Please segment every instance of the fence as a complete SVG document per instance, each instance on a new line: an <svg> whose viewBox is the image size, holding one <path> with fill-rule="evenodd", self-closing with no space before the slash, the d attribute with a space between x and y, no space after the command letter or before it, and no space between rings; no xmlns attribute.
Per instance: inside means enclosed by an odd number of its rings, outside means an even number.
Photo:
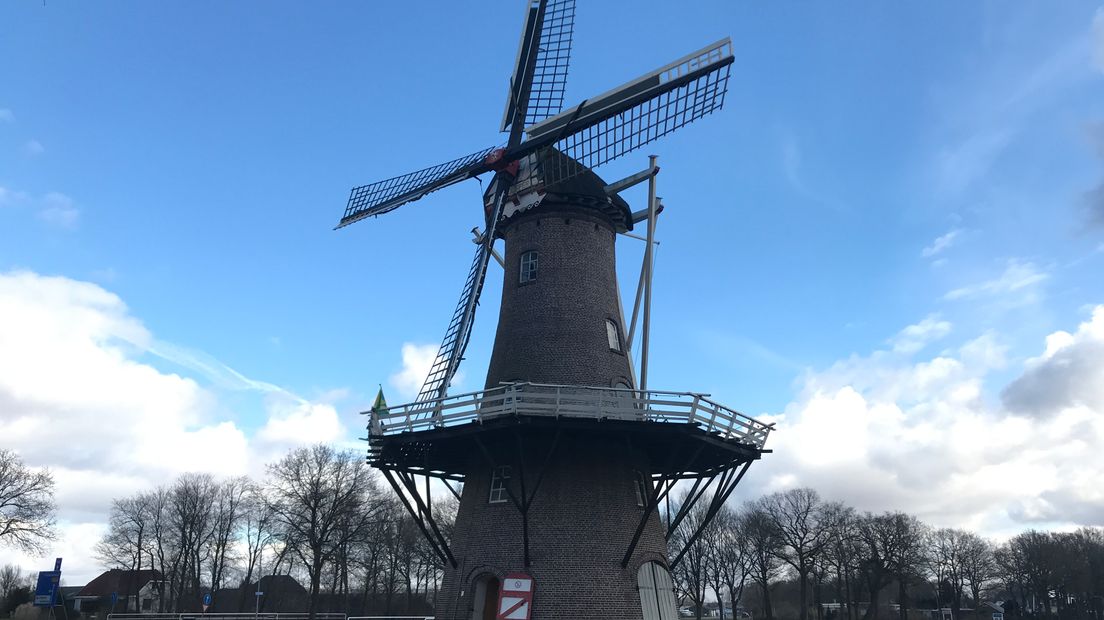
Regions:
<svg viewBox="0 0 1104 620"><path fill-rule="evenodd" d="M308 620L308 614L304 612L282 613L267 612L253 613L212 613L188 612L186 613L112 613L107 616L108 620ZM338 613L315 613L315 620L353 620L344 614ZM387 620L405 618L415 618L419 620L427 620L424 616L374 616L356 618L378 620Z"/></svg>
<svg viewBox="0 0 1104 620"><path fill-rule="evenodd" d="M646 391L618 388L566 386L525 383L517 383L487 390L391 407L385 410L370 412L370 434L376 437L470 423L479 423L500 417L523 416L567 417L648 422L691 424L725 439L733 439L762 449L772 427L713 401L705 394L688 392Z"/></svg>

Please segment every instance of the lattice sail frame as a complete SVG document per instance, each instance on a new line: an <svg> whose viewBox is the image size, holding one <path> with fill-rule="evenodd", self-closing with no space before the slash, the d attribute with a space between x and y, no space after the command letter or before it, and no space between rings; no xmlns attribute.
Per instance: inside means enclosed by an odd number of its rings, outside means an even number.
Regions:
<svg viewBox="0 0 1104 620"><path fill-rule="evenodd" d="M723 107L731 66L725 66L675 89L639 104L617 115L590 126L557 142L555 148L588 168L595 168L662 137Z"/></svg>
<svg viewBox="0 0 1104 620"><path fill-rule="evenodd" d="M524 124L528 126L560 113L563 103L572 47L575 12L575 0L548 0L539 43L539 47Z"/></svg>
<svg viewBox="0 0 1104 620"><path fill-rule="evenodd" d="M528 126L559 113L562 109L573 38L575 11L575 0L546 0L538 43L538 47L532 73L522 126ZM514 100L515 82L520 79L524 69L522 61L527 45L527 32L523 30L516 63L517 67L509 85L508 97L501 124L501 131L508 131L511 127L514 110L518 102ZM540 0L528 0L526 4L526 14L539 12Z"/></svg>
<svg viewBox="0 0 1104 620"><path fill-rule="evenodd" d="M339 223L338 228L345 226L361 219L386 213L407 203L417 200L431 192L473 177L488 170L487 158L499 148L492 146L454 160L352 189L345 212Z"/></svg>

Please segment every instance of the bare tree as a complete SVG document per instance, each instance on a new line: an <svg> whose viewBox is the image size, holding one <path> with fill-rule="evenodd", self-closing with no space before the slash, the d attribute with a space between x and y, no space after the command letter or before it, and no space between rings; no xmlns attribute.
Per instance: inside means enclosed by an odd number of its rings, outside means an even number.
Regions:
<svg viewBox="0 0 1104 620"><path fill-rule="evenodd" d="M974 616L977 617L977 608L980 602L982 592L986 590L997 575L997 568L995 563L993 545L973 532L966 532L963 538L961 556L961 569L963 580L969 587L974 609Z"/></svg>
<svg viewBox="0 0 1104 620"><path fill-rule="evenodd" d="M949 587L952 610L955 620L959 619L961 613L963 592L967 582L965 574L965 557L970 541L970 533L960 529L950 528L943 528L934 531L929 538L928 546L929 561L932 566L932 573L936 575L937 589L943 589L944 584Z"/></svg>
<svg viewBox="0 0 1104 620"><path fill-rule="evenodd" d="M246 586L252 583L255 575L261 574L261 565L265 550L274 540L274 515L270 505L265 498L263 488L251 483L248 487L244 498L243 511L241 522L240 536L245 548L245 569L239 593L238 612L246 611Z"/></svg>
<svg viewBox="0 0 1104 620"><path fill-rule="evenodd" d="M269 467L271 506L285 543L306 566L310 581L308 613L313 620L316 609L322 574L327 565L350 540L361 538L366 534L378 508L376 487L361 455L338 452L324 444L296 449Z"/></svg>
<svg viewBox="0 0 1104 620"><path fill-rule="evenodd" d="M831 540L830 518L833 510L822 501L815 490L808 488L798 488L769 495L759 500L763 511L769 516L777 531L780 544L777 549L777 556L792 567L798 576L800 596L799 620L808 620L809 596L809 577L816 560Z"/></svg>
<svg viewBox="0 0 1104 620"><path fill-rule="evenodd" d="M878 593L893 580L898 583L899 620L906 620L908 609L908 589L910 584L920 578L927 561L925 542L926 527L915 517L899 512L888 512L880 515L865 515L861 521L859 529L862 546L860 556L860 567L866 581L871 600L867 615L875 618L877 611Z"/></svg>
<svg viewBox="0 0 1104 620"><path fill-rule="evenodd" d="M168 492L167 515L170 528L169 546L172 550L169 580L175 611L191 611L199 608L204 564L210 558L211 542L214 537L215 501L218 491L218 485L210 474L185 473L176 480Z"/></svg>
<svg viewBox="0 0 1104 620"><path fill-rule="evenodd" d="M9 450L0 449L0 545L7 545L31 553L42 553L46 544L56 538L55 523L54 479L47 469L33 470L25 466L17 454Z"/></svg>
<svg viewBox="0 0 1104 620"><path fill-rule="evenodd" d="M678 525L672 537L673 547L680 548L690 541L691 536L704 525L706 529L687 549L681 560L672 573L673 584L679 593L689 599L694 605L695 617L700 620L703 614L706 593L709 583L711 561L709 555L710 550L705 541L713 537L715 532L715 522L705 525L708 509L708 504L700 503L692 508ZM679 501L680 505L688 500L688 494L684 492Z"/></svg>
<svg viewBox="0 0 1104 620"><path fill-rule="evenodd" d="M848 620L854 620L857 596L857 573L862 552L861 538L859 534L859 517L852 508L843 507L835 514L830 527L830 541L822 555L824 561L834 574L838 601L842 602L841 611L846 611Z"/></svg>
<svg viewBox="0 0 1104 620"><path fill-rule="evenodd" d="M248 499L252 484L248 477L242 476L223 481L218 485L215 493L209 569L210 585L211 591L216 594L222 586L229 562L232 558L232 549L236 540L239 526L245 517Z"/></svg>
<svg viewBox="0 0 1104 620"><path fill-rule="evenodd" d="M23 601L18 601L17 591L24 587L28 577L19 567L13 564L7 564L0 567L0 614L7 615L17 605Z"/></svg>
<svg viewBox="0 0 1104 620"><path fill-rule="evenodd" d="M113 500L108 519L108 530L104 537L95 547L96 555L105 565L129 570L140 570L144 567L153 567L153 555L147 553L152 526L153 495L146 493L140 493L129 497ZM123 593L123 613L130 611L128 607L131 596L137 600L138 591ZM141 584L133 581L133 588L139 588ZM149 557L149 564L142 562L145 556Z"/></svg>
<svg viewBox="0 0 1104 620"><path fill-rule="evenodd" d="M741 529L744 533L748 551L750 574L752 578L760 587L763 600L765 620L774 620L771 597L771 588L781 575L782 565L778 557L781 543L777 530L770 516L759 505L754 505L740 514Z"/></svg>
<svg viewBox="0 0 1104 620"><path fill-rule="evenodd" d="M890 513L894 515L893 522L897 539L896 552L892 563L894 575L898 583L899 620L907 620L909 601L908 590L911 583L922 581L922 577L927 560L927 550L924 543L929 528L915 517L901 513Z"/></svg>
<svg viewBox="0 0 1104 620"><path fill-rule="evenodd" d="M711 581L718 600L721 614L724 618L724 605L722 591L727 591L730 605L734 618L751 571L751 553L743 522L738 513L726 505L714 516L713 533L706 541L709 551Z"/></svg>

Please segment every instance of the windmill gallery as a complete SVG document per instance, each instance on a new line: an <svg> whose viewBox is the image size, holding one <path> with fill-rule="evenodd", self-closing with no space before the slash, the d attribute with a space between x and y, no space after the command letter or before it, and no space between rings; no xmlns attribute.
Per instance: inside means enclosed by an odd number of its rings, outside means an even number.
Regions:
<svg viewBox="0 0 1104 620"><path fill-rule="evenodd" d="M677 611L669 574L706 523L679 549L668 549L668 539L694 506L703 501L711 518L764 450L770 427L696 393L653 391L646 386L652 239L658 208L654 192L656 166L609 185L591 170L721 108L733 59L730 40L723 40L561 112L575 15L574 0L527 0L524 26L501 129L509 134L506 142L433 167L353 189L339 227L389 211L449 185L486 173L494 173L483 199L485 225L463 290L436 358L415 403L370 411L368 461L382 472L446 568L436 618L482 620L496 618L578 619L592 616L597 608L609 619L674 619ZM447 392L469 339L479 296L492 258L504 267L500 317L483 391L449 396ZM630 326L627 330L615 270L615 239L645 222L648 244ZM430 496L432 486L457 496L459 507L452 535L442 532ZM650 204L635 213L617 192L647 180ZM640 368L634 370L630 354L641 297L643 301ZM676 485L688 489L687 500L672 510L669 496ZM493 248L497 239L505 241L503 256Z"/></svg>

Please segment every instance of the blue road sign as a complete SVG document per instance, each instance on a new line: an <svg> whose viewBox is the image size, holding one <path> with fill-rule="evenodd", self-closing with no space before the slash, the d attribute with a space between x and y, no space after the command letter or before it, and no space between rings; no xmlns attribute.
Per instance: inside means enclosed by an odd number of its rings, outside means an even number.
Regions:
<svg viewBox="0 0 1104 620"><path fill-rule="evenodd" d="M60 580L60 571L40 571L36 585L35 594L33 602L33 606L52 607L55 603L57 590Z"/></svg>
<svg viewBox="0 0 1104 620"><path fill-rule="evenodd" d="M117 592L112 592L111 595L111 603L113 607L117 602L118 596Z"/></svg>
<svg viewBox="0 0 1104 620"><path fill-rule="evenodd" d="M208 593L204 595L203 601L203 605L206 606L210 606L212 601L212 594Z"/></svg>

